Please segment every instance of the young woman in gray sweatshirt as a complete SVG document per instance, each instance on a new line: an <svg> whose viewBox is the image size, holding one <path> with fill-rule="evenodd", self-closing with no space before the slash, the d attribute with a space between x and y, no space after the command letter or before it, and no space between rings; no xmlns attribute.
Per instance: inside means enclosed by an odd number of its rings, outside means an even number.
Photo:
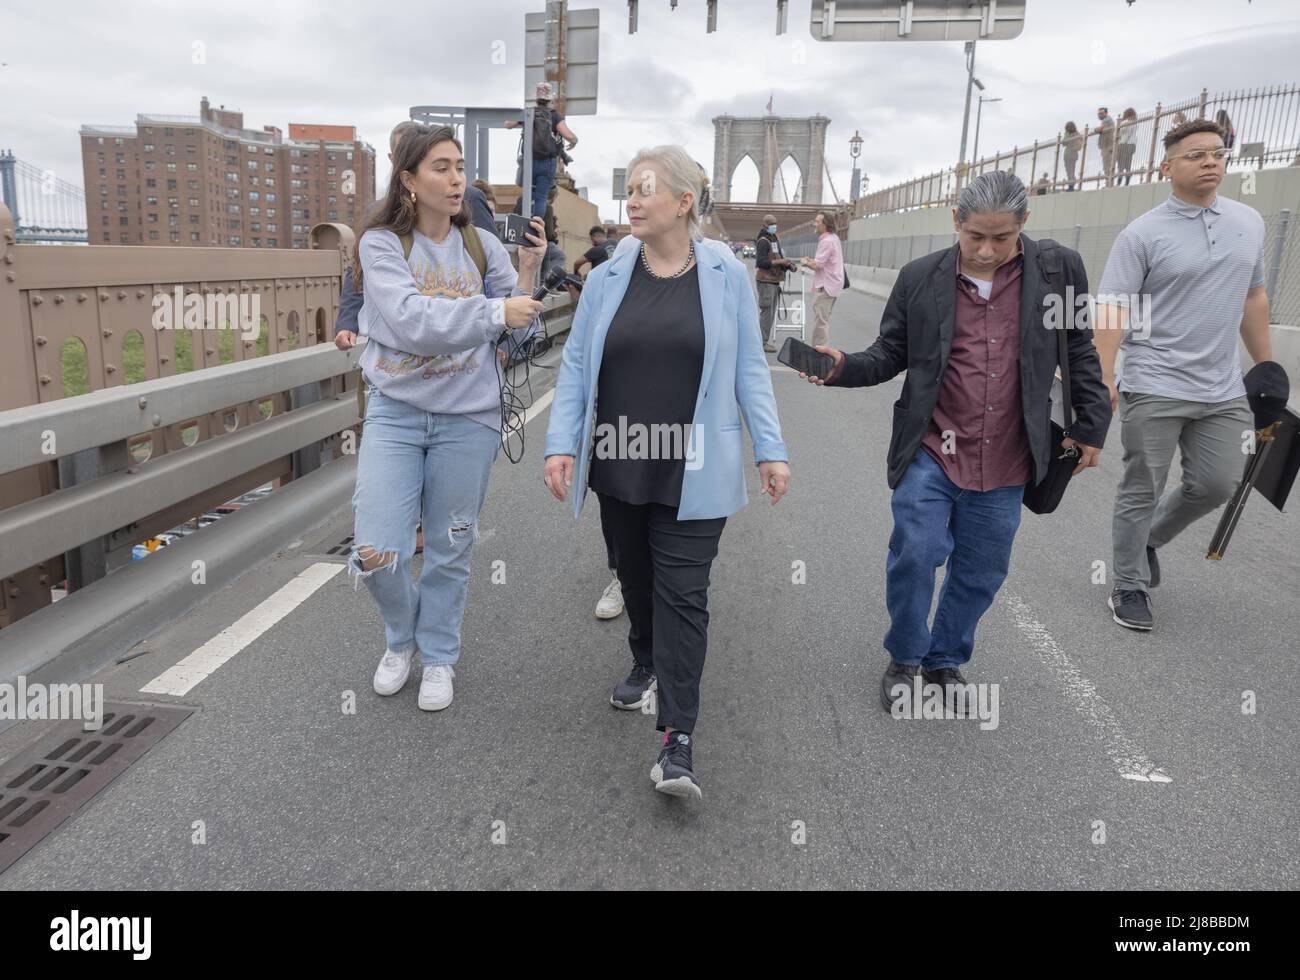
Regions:
<svg viewBox="0 0 1300 980"><path fill-rule="evenodd" d="M449 127L423 127L404 136L396 153L387 197L368 219L359 240L352 276L364 295L358 332L368 338L360 363L368 396L354 495L354 550L348 565L373 595L385 625L386 649L373 677L377 694L393 695L405 685L417 649L423 670L418 704L424 710L440 710L450 704L474 538L492 464L500 448L501 406L496 347L507 331L521 339L537 329L541 304L529 296L546 247L538 218L532 247L520 247L517 275L504 246L494 236L476 235L486 267L483 276L471 254L473 230L464 196L467 183L461 146ZM423 566L417 586L410 580L417 517L422 519L425 539Z"/></svg>

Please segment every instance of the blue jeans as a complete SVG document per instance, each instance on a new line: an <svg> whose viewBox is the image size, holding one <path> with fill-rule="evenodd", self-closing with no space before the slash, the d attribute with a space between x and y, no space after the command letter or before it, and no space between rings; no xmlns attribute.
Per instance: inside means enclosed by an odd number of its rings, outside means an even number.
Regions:
<svg viewBox="0 0 1300 980"><path fill-rule="evenodd" d="M551 188L555 184L557 165L557 157L552 156L545 158L534 158L532 162L533 167L532 182L532 216L545 217L548 196Z"/></svg>
<svg viewBox="0 0 1300 980"><path fill-rule="evenodd" d="M950 481L937 461L922 447L893 492L891 506L895 521L886 564L886 604L892 623L883 643L893 661L933 670L965 664L973 653L975 629L1007 575L1013 541L1020 522L1023 485L982 492L962 489ZM932 628L928 623L935 582L935 569L947 562L947 570Z"/></svg>
<svg viewBox="0 0 1300 980"><path fill-rule="evenodd" d="M351 573L364 580L378 607L385 626L387 649L399 654L418 649L424 666L456 663L459 657L460 630L468 589L472 549L491 467L502 444L499 431L461 415L429 413L370 388L354 493L354 549L348 565ZM424 561L417 589L411 578L417 518L423 518ZM368 547L394 559L369 571L364 570L358 551Z"/></svg>

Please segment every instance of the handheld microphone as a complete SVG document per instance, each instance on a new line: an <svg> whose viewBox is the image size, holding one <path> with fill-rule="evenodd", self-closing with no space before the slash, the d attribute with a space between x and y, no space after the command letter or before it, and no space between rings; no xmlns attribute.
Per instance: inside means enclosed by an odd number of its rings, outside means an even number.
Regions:
<svg viewBox="0 0 1300 980"><path fill-rule="evenodd" d="M564 282L567 276L562 266L556 266L542 284L537 287L531 296L532 300L540 302L552 291L559 288ZM509 339L509 328L503 330L497 341L498 344L505 342Z"/></svg>
<svg viewBox="0 0 1300 980"><path fill-rule="evenodd" d="M542 284L537 287L531 297L534 301L541 301L551 292L559 288L568 276L561 266L556 266Z"/></svg>

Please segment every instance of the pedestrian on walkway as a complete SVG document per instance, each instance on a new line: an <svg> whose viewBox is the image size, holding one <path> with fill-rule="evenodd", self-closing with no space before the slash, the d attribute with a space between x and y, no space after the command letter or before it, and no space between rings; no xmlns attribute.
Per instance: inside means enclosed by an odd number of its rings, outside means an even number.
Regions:
<svg viewBox="0 0 1300 980"><path fill-rule="evenodd" d="M1221 132L1225 147L1230 150L1234 148L1236 140L1236 134L1235 127L1225 109L1218 109L1215 114L1214 120Z"/></svg>
<svg viewBox="0 0 1300 980"><path fill-rule="evenodd" d="M1166 132L1166 136L1170 132L1179 129L1186 124L1188 120L1184 112L1178 111L1172 115L1169 128ZM1162 181L1166 179L1163 170L1158 170L1156 175L1158 180Z"/></svg>
<svg viewBox="0 0 1300 980"><path fill-rule="evenodd" d="M348 350L355 346L358 329L358 320L363 300L361 293L354 288L351 262L345 267L340 291L339 310L335 327L335 343L339 350ZM404 135L424 129L421 123L409 119L398 123L391 131L388 157L390 165ZM368 219L374 209L381 207L383 202L382 198L371 204L363 215L363 222Z"/></svg>
<svg viewBox="0 0 1300 980"><path fill-rule="evenodd" d="M1073 121L1067 121L1064 126L1065 134L1062 141L1063 153L1063 161L1067 176L1067 192L1074 191L1075 187L1075 171L1080 152L1083 148L1084 138Z"/></svg>
<svg viewBox="0 0 1300 980"><path fill-rule="evenodd" d="M919 667L925 682L940 685L950 697L967 683L960 670L973 654L976 628L1007 575L1026 484L1041 482L1058 447L1050 445L1052 384L1059 361L1058 335L1045 325L1041 311L1048 294L1087 295L1086 273L1079 253L1050 241L1036 242L1022 232L1028 216L1026 188L1019 179L996 171L977 176L962 192L953 213L958 244L908 263L899 273L882 318L879 338L865 351L847 355L831 347L818 348L835 359L828 379L808 376L808 381L845 388L881 384L907 370L901 396L896 405L887 467L894 521L886 562L886 604L891 624L883 643L889 657L879 691L887 710L909 695ZM1067 315L1069 369L1077 419L1061 446L1077 446L1082 456L1075 472L1097 465L1111 415L1083 307L1080 319ZM929 622L937 566L948 565L932 628Z"/></svg>
<svg viewBox="0 0 1300 980"><path fill-rule="evenodd" d="M1239 338L1256 364L1272 360L1264 261L1265 222L1255 209L1217 194L1229 155L1219 125L1200 118L1166 134L1161 171L1172 183L1169 199L1130 223L1118 236L1108 258L1097 299L1098 327L1095 338L1111 403L1120 413L1124 468L1113 511L1113 591L1108 600L1115 622L1134 630L1151 630L1155 624L1148 592L1161 582L1157 552L1194 522L1214 511L1233 494L1243 469L1242 439L1254 426L1240 367ZM1176 448L1181 451L1181 480L1161 496ZM1116 352L1123 349L1122 368L1115 372Z"/></svg>
<svg viewBox="0 0 1300 980"><path fill-rule="evenodd" d="M603 226L596 225L589 228L589 239L592 245L583 255L576 260L573 269L575 275L580 275L584 265L590 265L592 271L612 256L612 249L606 249L606 233Z"/></svg>
<svg viewBox="0 0 1300 980"><path fill-rule="evenodd" d="M570 151L577 145L578 139L568 127L564 116L552 106L553 88L549 82L540 82L535 89L536 107L534 115L534 132L524 136L532 141L531 215L543 215L550 190L555 183L557 168L557 159L560 149L557 138L562 138ZM502 124L505 129L520 127L524 124L518 120L507 120Z"/></svg>
<svg viewBox="0 0 1300 980"><path fill-rule="evenodd" d="M474 228L464 198L466 183L461 146L450 127L440 126L407 133L396 152L388 192L362 228L352 275L364 299L358 326L367 339L360 364L368 395L353 498L355 543L348 567L371 591L384 622L387 647L372 681L379 695L394 695L405 685L417 649L424 669L417 703L424 710L439 710L451 704L472 549L491 466L501 446L501 398L493 359L499 338L510 328L521 342L537 327L541 304L529 296L545 248L541 218L534 219L530 245L521 247L517 274L501 241ZM426 535L424 559L417 589L410 580L415 520L421 514Z"/></svg>
<svg viewBox="0 0 1300 980"><path fill-rule="evenodd" d="M1106 179L1106 186L1110 186L1115 172L1116 146L1116 125L1114 120L1109 114L1107 107L1099 107L1097 114L1099 122L1097 129L1097 143L1102 161L1102 170Z"/></svg>
<svg viewBox="0 0 1300 980"><path fill-rule="evenodd" d="M814 294L813 309L814 327L812 337L812 345L829 344L829 321L835 301L844 287L845 275L843 264L841 243L838 236L832 229L830 220L825 212L818 212L814 219L818 240L815 257L801 257L800 264L815 271L813 282Z"/></svg>
<svg viewBox="0 0 1300 980"><path fill-rule="evenodd" d="M1132 170L1132 163L1136 150L1136 142L1137 114L1135 108L1126 108L1117 125L1117 153L1116 160L1118 176L1117 185L1127 185L1131 182Z"/></svg>
<svg viewBox="0 0 1300 980"><path fill-rule="evenodd" d="M610 703L627 710L642 707L657 692L657 729L665 734L651 776L659 792L699 798L701 791L691 758L707 640L709 574L727 517L744 507L748 496L741 418L749 428L762 491L776 504L787 490L789 475L768 365L762 353L754 300L745 268L723 243L700 237L700 218L707 210L708 179L682 147L666 145L640 151L629 165L627 212L637 247L623 247L589 274L564 351L547 433L544 484L562 502L572 486L575 518L580 514L588 487L597 494L603 528L611 545L629 621L633 669L614 689Z"/></svg>
<svg viewBox="0 0 1300 980"><path fill-rule="evenodd" d="M755 240L755 276L758 294L759 324L764 352L777 352L772 340L774 319L786 272L795 267L793 260L785 258L777 233L777 220L771 213L763 215L763 226Z"/></svg>
<svg viewBox="0 0 1300 980"><path fill-rule="evenodd" d="M606 544L607 566L611 573L611 579L598 600L594 613L597 618L607 620L619 617L626 610L620 583L617 574L617 564L614 557L614 546L610 527L602 523L602 530ZM603 261L613 258L621 240L614 224L610 223L603 227L603 259L597 256L594 234L598 229L595 225L591 230L593 238L593 249L586 254L592 263L592 270ZM628 236L630 241L636 241L632 236Z"/></svg>

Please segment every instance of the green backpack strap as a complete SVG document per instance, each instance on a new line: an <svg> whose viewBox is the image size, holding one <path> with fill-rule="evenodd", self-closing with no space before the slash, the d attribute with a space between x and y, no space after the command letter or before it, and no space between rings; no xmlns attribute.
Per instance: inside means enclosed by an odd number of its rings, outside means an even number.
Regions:
<svg viewBox="0 0 1300 980"><path fill-rule="evenodd" d="M471 223L461 229L462 237L467 252L477 268L484 285L484 294L486 290L487 259L477 227Z"/></svg>
<svg viewBox="0 0 1300 980"><path fill-rule="evenodd" d="M485 251L477 228L472 223L461 229L462 240L468 254L479 272L481 278L486 286L487 261ZM409 262L410 255L413 247L413 235L409 232L399 236L403 250L404 259Z"/></svg>

